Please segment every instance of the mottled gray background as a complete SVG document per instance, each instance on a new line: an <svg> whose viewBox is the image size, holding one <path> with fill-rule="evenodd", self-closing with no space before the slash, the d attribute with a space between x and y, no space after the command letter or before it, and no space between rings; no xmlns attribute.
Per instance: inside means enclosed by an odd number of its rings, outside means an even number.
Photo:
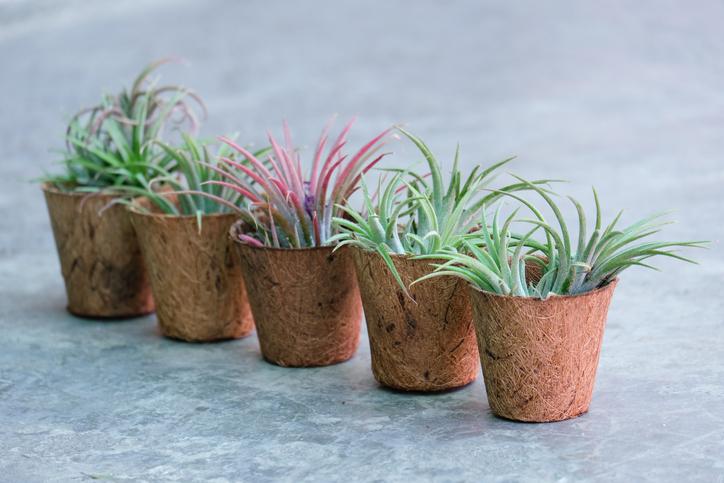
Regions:
<svg viewBox="0 0 724 483"><path fill-rule="evenodd" d="M724 343L721 246L724 175L724 6L721 2L629 1L592 2L274 1L0 1L0 451L0 479L7 481L143 480L558 481L724 481ZM64 312L64 292L41 192L27 181L51 166L70 114L131 79L148 60L169 55L184 56L191 67L170 66L163 75L196 88L210 104L205 134L238 131L245 141L263 142L264 131L288 117L298 140L310 146L328 115L360 116L353 140L360 141L393 122L404 122L446 160L460 141L466 166L518 154L512 169L527 176L565 177L573 182L563 189L590 202L589 185L597 185L608 216L625 206L628 220L662 209L673 209L680 223L669 228L668 237L713 239L712 249L696 253L700 267L661 261L664 274L635 270L625 274L612 304L592 410L580 419L548 425L515 424L494 418L489 412L481 379L461 390L443 395L403 395L378 388L371 376L366 340L352 362L310 371L279 368L261 362L256 338L213 345L188 345L159 338L153 316L126 322L103 323L73 318ZM410 147L399 142L395 163L414 161Z"/></svg>

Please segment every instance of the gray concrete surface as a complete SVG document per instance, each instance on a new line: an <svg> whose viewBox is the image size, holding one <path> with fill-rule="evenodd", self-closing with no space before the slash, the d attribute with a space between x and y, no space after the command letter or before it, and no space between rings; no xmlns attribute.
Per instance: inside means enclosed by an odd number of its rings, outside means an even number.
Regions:
<svg viewBox="0 0 724 483"><path fill-rule="evenodd" d="M722 2L625 1L599 2L387 2L139 1L69 2L4 0L0 2L0 354L0 481L107 480L123 481L724 481L724 262L720 246L724 200L724 43ZM239 131L244 140L263 142L264 131L288 117L298 139L312 143L329 113L361 116L353 138L359 141L392 122L404 122L444 157L460 142L467 165L517 153L516 173L571 179L567 191L588 200L589 185L597 185L609 216L626 206L628 220L661 209L673 209L680 223L667 230L671 238L713 239L712 249L698 253L699 267L660 261L661 273L632 270L624 276L612 305L591 412L577 420L547 425L515 424L491 416L480 380L457 392L431 396L398 394L379 388L371 377L366 342L352 361L334 367L304 370L281 369L261 362L256 338L212 345L187 345L158 337L154 317L111 323L76 319L64 312L64 293L42 195L28 180L52 165L69 114L130 78L147 60L173 54L189 58L192 68L170 67L165 75L193 86L207 98L210 110L205 134ZM409 146L395 146L398 162L411 161Z"/></svg>

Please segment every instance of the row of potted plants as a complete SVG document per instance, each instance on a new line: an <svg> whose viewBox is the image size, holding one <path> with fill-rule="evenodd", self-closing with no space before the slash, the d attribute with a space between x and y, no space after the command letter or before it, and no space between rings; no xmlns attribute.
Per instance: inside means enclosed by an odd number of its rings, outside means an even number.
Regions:
<svg viewBox="0 0 724 483"><path fill-rule="evenodd" d="M655 215L620 228L619 216L604 226L598 196L594 190L595 220L591 234L582 204L571 198L579 218L575 242L555 198L554 180L528 180L514 176L508 184L493 183L509 159L462 174L457 149L449 176L424 142L401 127L386 129L355 151L348 151L349 122L334 136L330 121L317 142L308 171L285 123L281 141L269 134L269 147L253 151L227 136L213 144L193 136L205 108L194 92L179 86L160 86L149 77L162 62L147 67L129 88L71 119L63 175L45 177L44 189L67 290L69 312L86 317L124 317L149 313L155 309L162 334L185 341L207 341L243 337L256 329L263 358L282 366L321 366L349 360L357 349L363 311L367 325L374 377L383 385L405 391L439 391L466 385L475 379L481 362L489 404L495 415L519 421L556 421L580 415L589 408L608 307L620 272L631 266L648 266L648 259L661 255L688 261L676 249L703 246L703 242L648 241L666 221ZM401 136L417 147L426 167L424 174L413 169L383 168L373 188L366 182L388 153L381 151L393 136ZM543 211L552 213L554 223L548 223Z"/></svg>

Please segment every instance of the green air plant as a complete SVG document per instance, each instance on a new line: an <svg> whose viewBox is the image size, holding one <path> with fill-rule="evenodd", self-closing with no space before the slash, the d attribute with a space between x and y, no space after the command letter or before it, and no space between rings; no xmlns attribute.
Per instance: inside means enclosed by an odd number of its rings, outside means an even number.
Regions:
<svg viewBox="0 0 724 483"><path fill-rule="evenodd" d="M344 149L347 143L347 135L353 124L353 119L344 127L326 152L331 122L324 129L315 150L310 173L305 176L300 156L293 144L288 126L284 123L284 144L282 145L269 133L271 148L265 163L256 155L227 138L221 139L249 162L247 166L226 157L220 161L239 170L244 176L225 175L224 181L209 181L208 183L225 187L235 191L249 202L249 209L244 205L238 205L238 210L250 230L239 238L252 245L286 248L304 248L328 245L335 231L331 220L336 216L342 216L343 208L358 187L363 175L380 161L386 154L378 154L390 129L381 132L352 155L345 154Z"/></svg>
<svg viewBox="0 0 724 483"><path fill-rule="evenodd" d="M664 220L664 214L654 214L623 228L617 228L622 211L607 226L603 226L598 194L593 190L596 212L593 232L589 236L586 215L581 203L572 197L568 197L576 209L578 220L578 237L575 245L571 239L570 232L560 209L549 193L527 181L520 179L542 198L552 211L556 220L555 224L548 223L539 209L529 201L514 193L505 193L533 212L533 218L517 219L517 209L500 225L497 211L491 226L484 217L480 229L463 240L465 251L435 253L434 258L447 260L441 264L436 264L436 271L418 281L434 276L451 275L461 277L482 290L501 294L545 299L551 295L571 295L583 293L602 287L614 280L622 271L632 266L654 267L645 262L652 257L663 256L696 263L676 253L677 249L691 247L704 248L706 241L644 241L660 231L668 222ZM523 223L533 228L522 236L512 232L511 228L514 223ZM532 237L539 229L544 233L543 242ZM526 266L536 269L526 271ZM531 272L538 275L529 276Z"/></svg>
<svg viewBox="0 0 724 483"><path fill-rule="evenodd" d="M425 159L429 170L429 176L421 176L409 170L393 170L395 175L383 186L379 184L376 192L372 194L363 186L364 211L358 212L350 207L340 207L346 216L334 218L341 233L333 238L340 246L351 245L375 252L381 256L401 287L405 288L391 258L392 254L420 256L447 251L456 252L461 246L466 234L475 229L478 224L481 210L505 194L529 188L527 183L517 182L493 191L485 189L495 179L498 169L514 158L508 158L483 169L477 165L465 179L459 168L459 146L455 153L450 180L446 187L443 179L441 165L424 142L404 129L397 127L399 131L414 143ZM534 185L546 183L551 180L537 180ZM375 204L374 200L378 195L380 200Z"/></svg>
<svg viewBox="0 0 724 483"><path fill-rule="evenodd" d="M46 176L43 180L62 190L97 191L132 186L143 187L154 177L167 175L174 164L157 142L164 139L172 126L180 130L186 127L189 132L195 132L199 122L199 110L205 116L205 107L197 95L184 87L173 85L158 86L149 77L158 67L170 61L165 59L153 63L146 67L135 80L129 90L125 89L116 95L106 95L98 105L81 110L70 121L66 135L66 150L63 161L65 172L57 175Z"/></svg>
<svg viewBox="0 0 724 483"><path fill-rule="evenodd" d="M244 175L232 164L239 164L235 159L235 151L225 143L220 144L215 154L211 153L210 143L198 140L186 134L182 134L183 143L177 147L158 142L166 157L173 162L173 173L156 177L150 180L143 180L141 186L124 186L117 188L120 194L136 197L146 197L152 205L145 207L134 203L134 208L147 212L153 209L165 214L179 216L196 216L200 228L202 215L236 212L240 206L245 206L245 201L240 193L226 186L214 182ZM112 203L133 204L132 200L122 197ZM269 152L269 148L265 148L254 153L259 158ZM219 162L224 157L230 162L225 163Z"/></svg>

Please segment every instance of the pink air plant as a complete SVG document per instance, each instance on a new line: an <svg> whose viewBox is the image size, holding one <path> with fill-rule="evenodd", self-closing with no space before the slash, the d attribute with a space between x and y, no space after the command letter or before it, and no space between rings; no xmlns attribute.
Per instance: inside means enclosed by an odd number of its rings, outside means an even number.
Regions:
<svg viewBox="0 0 724 483"><path fill-rule="evenodd" d="M347 142L347 136L354 122L354 118L344 126L325 154L333 119L324 128L315 149L310 175L305 177L301 159L293 144L291 134L286 122L283 123L283 145L269 132L268 137L272 148L266 160L259 159L246 149L227 138L220 139L249 160L247 165L224 157L220 160L239 176L230 175L223 181L212 181L208 182L230 188L241 194L250 204L251 209L245 212L251 214L250 232L240 236L241 240L250 244L287 248L299 248L323 246L333 234L332 218L344 215L337 205L345 205L358 187L362 176L378 163L387 153L379 153L391 128L383 131L350 156L344 152Z"/></svg>

